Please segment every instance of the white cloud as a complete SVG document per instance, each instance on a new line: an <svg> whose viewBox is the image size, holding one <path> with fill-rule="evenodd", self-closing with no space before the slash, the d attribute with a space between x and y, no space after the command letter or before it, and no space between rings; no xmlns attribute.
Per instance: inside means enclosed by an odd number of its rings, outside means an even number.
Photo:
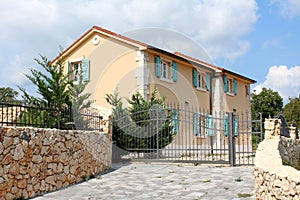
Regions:
<svg viewBox="0 0 300 200"><path fill-rule="evenodd" d="M300 1L298 0L271 0L271 5L276 4L274 5L278 5L279 11L281 15L286 16L284 17L292 18L300 16Z"/></svg>
<svg viewBox="0 0 300 200"><path fill-rule="evenodd" d="M2 27L0 34L1 53L0 66L1 72L9 71L10 73L23 71L28 68L25 64L34 65L33 59L40 53L51 58L57 54L59 45L66 47L77 39L82 34L94 25L98 25L116 32L120 33L139 28L152 27L171 29L180 32L205 47L209 55L214 59L219 58L224 59L233 60L242 55L246 52L250 44L243 37L252 30L258 18L257 13L257 5L255 0L239 1L241 0L195 0L189 1L175 0L153 1L127 0L129 1L115 0L98 0L100 1L86 0L63 1L57 0L46 0L42 1L36 0L21 1L17 0L12 0L8 1L0 1L0 27ZM9 76L2 76L2 81L8 82ZM25 80L19 79L21 84Z"/></svg>
<svg viewBox="0 0 300 200"><path fill-rule="evenodd" d="M297 97L300 93L300 66L296 66L289 68L283 65L279 66L271 66L264 82L260 84L255 87L256 93L259 93L263 87L267 88L271 88L272 90L277 91L284 100L285 103L287 103L289 97Z"/></svg>

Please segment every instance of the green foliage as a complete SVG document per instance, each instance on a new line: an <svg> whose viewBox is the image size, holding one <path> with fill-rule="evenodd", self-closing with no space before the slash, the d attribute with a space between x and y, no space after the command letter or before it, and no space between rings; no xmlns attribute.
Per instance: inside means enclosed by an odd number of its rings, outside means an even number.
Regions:
<svg viewBox="0 0 300 200"><path fill-rule="evenodd" d="M39 59L34 59L37 63L45 72L32 68L30 69L31 75L26 74L26 76L37 88L37 93L41 96L39 97L32 96L27 93L25 89L20 87L19 88L23 93L23 100L27 103L35 105L44 105L50 108L56 108L62 110L68 107L71 103L71 92L72 82L68 80L68 76L63 73L63 61L60 59L56 65L51 65L50 61L46 57L41 55Z"/></svg>
<svg viewBox="0 0 300 200"><path fill-rule="evenodd" d="M1 87L0 90L0 101L3 102L9 102L13 103L18 102L17 98L18 94L19 93L12 88L8 87Z"/></svg>
<svg viewBox="0 0 300 200"><path fill-rule="evenodd" d="M138 128L144 128L151 124L151 115L153 111L153 107L157 106L164 107L165 98L157 98L157 92L155 89L151 94L149 102L145 100L140 93L133 94L130 99L127 99L129 105L128 109L123 109L121 99L118 92L116 91L112 94L106 95L106 101L113 106L113 114L114 118L113 123L113 140L115 143L115 145L127 151L131 151L148 152L155 151L164 147L169 144L172 140L174 135L172 132L172 128L170 118L167 113L163 110L165 117L165 119L159 119L164 120L157 134L155 130L150 128L144 130L150 132L147 138L140 135L128 134L127 132L131 133L135 131L137 132ZM128 128L120 127L119 119L124 118L130 116L130 120L138 127L136 129L132 129ZM130 127L128 120L123 123L125 127L126 126Z"/></svg>
<svg viewBox="0 0 300 200"><path fill-rule="evenodd" d="M297 127L299 127L300 125L300 99L299 97L297 98L289 98L290 102L285 105L283 109L283 112L288 124L296 123Z"/></svg>
<svg viewBox="0 0 300 200"><path fill-rule="evenodd" d="M84 91L87 84L87 82L83 82L82 74L79 79L79 80L78 84L73 84L72 91L72 112L73 120L77 129L87 130L88 129L89 121L86 119L84 117L81 113L86 109L90 108L91 104L95 101L89 100L88 100L91 95L92 94L88 93L83 94Z"/></svg>
<svg viewBox="0 0 300 200"><path fill-rule="evenodd" d="M263 119L276 116L282 110L283 104L283 100L279 93L274 91L270 89L263 88L261 93L257 94L252 94L251 105L252 118L256 119L258 115L258 113L262 113L262 117Z"/></svg>
<svg viewBox="0 0 300 200"><path fill-rule="evenodd" d="M94 102L87 99L92 95L90 94L82 94L85 89L87 83L83 83L82 77L77 85L74 85L73 82L68 79L69 74L65 74L63 69L64 63L62 59L58 60L58 62L53 65L51 63L46 57L41 55L40 58L35 60L42 70L31 68L30 71L32 73L25 76L36 86L39 97L30 95L24 88L19 87L23 94L22 96L23 102L34 107L44 108L46 109L37 111L36 109L32 108L22 111L20 122L23 123L33 122L37 124L45 125L51 128L58 127L62 129L70 129L77 128L71 123L75 122L80 123L80 128L87 128L88 122L79 113L90 106Z"/></svg>

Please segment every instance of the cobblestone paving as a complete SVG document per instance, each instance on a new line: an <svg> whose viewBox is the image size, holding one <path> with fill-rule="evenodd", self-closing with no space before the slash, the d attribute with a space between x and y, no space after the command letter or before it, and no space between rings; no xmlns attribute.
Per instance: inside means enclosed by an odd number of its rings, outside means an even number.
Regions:
<svg viewBox="0 0 300 200"><path fill-rule="evenodd" d="M254 194L254 176L252 167L227 167L205 166L196 166L184 164L156 164L134 163L125 165L116 165L112 167L115 169L108 173L100 175L95 178L79 184L68 187L64 189L35 198L37 200L50 200L54 199L69 200L118 200L167 199L198 200L196 199L237 200L239 199L244 200L255 199Z"/></svg>

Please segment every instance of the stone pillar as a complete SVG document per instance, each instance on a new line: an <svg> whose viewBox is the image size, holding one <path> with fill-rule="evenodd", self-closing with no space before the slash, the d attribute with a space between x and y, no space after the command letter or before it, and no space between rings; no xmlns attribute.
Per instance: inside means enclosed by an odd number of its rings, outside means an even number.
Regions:
<svg viewBox="0 0 300 200"><path fill-rule="evenodd" d="M142 94L145 100L147 101L148 99L147 100L149 93L149 76L148 63L149 60L148 53L143 51L138 50L137 53L136 62L138 62L138 66L136 70L136 71L137 91L141 94Z"/></svg>
<svg viewBox="0 0 300 200"><path fill-rule="evenodd" d="M294 140L298 139L296 137L296 127L290 126L289 129L290 138Z"/></svg>
<svg viewBox="0 0 300 200"><path fill-rule="evenodd" d="M270 139L279 138L280 136L280 130L281 120L279 119L265 119L265 124L264 122L265 130L265 139Z"/></svg>

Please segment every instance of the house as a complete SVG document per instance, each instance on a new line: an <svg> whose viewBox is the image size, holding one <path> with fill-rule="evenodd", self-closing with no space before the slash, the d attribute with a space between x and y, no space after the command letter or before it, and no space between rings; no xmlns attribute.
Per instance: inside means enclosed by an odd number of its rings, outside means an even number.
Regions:
<svg viewBox="0 0 300 200"><path fill-rule="evenodd" d="M135 40L110 31L97 26L94 26L84 34L76 41L52 61L56 62L62 55L65 61L65 73L72 72L70 78L76 82L80 73L83 73L83 80L87 82L86 92L91 93L91 98L95 100L94 107L103 110L111 110L104 97L107 94L111 94L117 87L121 97L129 97L137 91L141 93L145 99L148 99L149 95L154 88L157 88L159 95L166 97L166 102L177 104L182 104L201 108L213 113L221 111L226 112L238 111L241 112L250 112L250 85L256 81L223 68L213 65L177 52L172 53Z"/></svg>

